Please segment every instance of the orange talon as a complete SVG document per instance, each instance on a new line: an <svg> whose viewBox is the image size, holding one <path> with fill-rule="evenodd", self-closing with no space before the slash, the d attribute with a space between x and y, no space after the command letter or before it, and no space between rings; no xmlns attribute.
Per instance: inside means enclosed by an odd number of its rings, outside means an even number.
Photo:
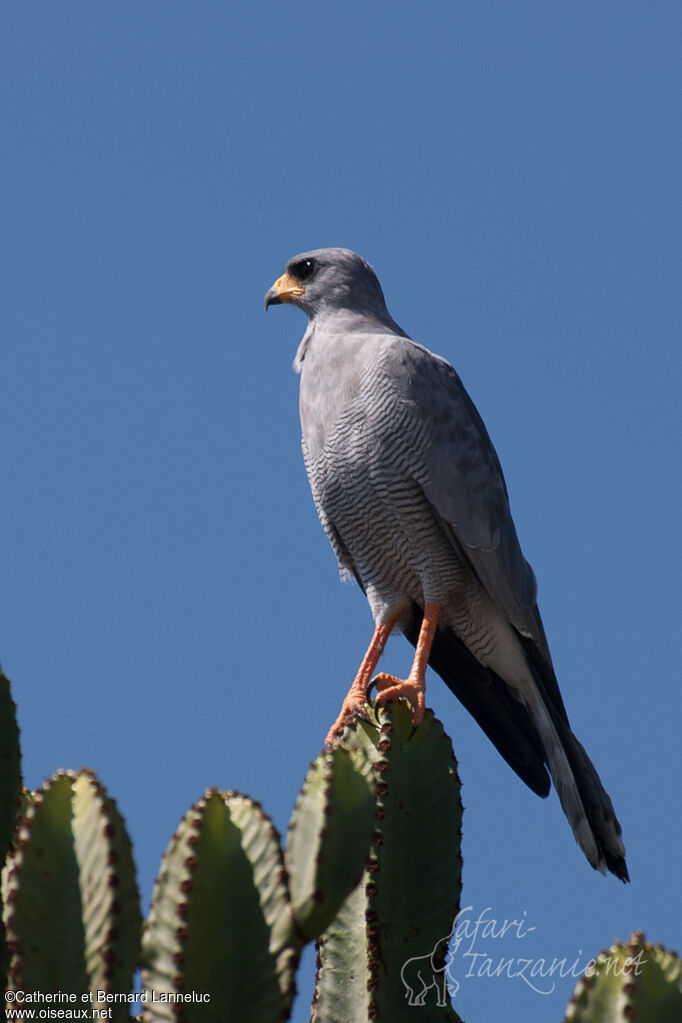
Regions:
<svg viewBox="0 0 682 1023"><path fill-rule="evenodd" d="M437 626L441 605L427 602L412 667L406 681L384 673L377 675L371 682L378 687L377 705L382 706L391 699L407 698L413 707L413 727L419 725L423 719L425 706L425 674ZM354 681L342 705L340 714L325 739L325 746L332 746L340 736L345 726L352 721L357 714L362 712L367 698L367 690L372 674L397 619L397 614L390 622L376 627L372 640Z"/></svg>
<svg viewBox="0 0 682 1023"><path fill-rule="evenodd" d="M425 683L420 684L416 681L401 680L385 674L381 674L372 681L377 685L378 693L375 701L376 705L382 707L390 701L398 699L405 699L409 701L413 709L412 723L415 728L420 724L424 716L425 704Z"/></svg>

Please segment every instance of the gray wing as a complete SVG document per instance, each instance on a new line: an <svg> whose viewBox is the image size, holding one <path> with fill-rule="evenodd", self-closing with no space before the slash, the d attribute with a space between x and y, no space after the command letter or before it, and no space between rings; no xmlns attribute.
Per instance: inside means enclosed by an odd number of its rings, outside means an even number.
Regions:
<svg viewBox="0 0 682 1023"><path fill-rule="evenodd" d="M507 489L500 463L481 417L452 366L413 341L393 349L391 375L398 376L400 394L412 404L419 431L424 438L424 462L421 483L426 496L443 523L465 554L489 595L521 634L533 641L550 668L551 658L536 604L536 584L533 572L522 553L510 511Z"/></svg>

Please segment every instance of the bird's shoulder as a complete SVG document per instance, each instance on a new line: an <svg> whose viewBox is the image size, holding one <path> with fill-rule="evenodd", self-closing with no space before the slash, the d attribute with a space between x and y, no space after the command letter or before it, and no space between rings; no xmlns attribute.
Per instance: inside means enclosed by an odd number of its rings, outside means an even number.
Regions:
<svg viewBox="0 0 682 1023"><path fill-rule="evenodd" d="M481 416L452 365L416 342L404 338L381 351L380 358L399 398L412 416L410 436L422 436L419 453L418 477L425 495L446 528L451 530L486 588L517 628L534 639L549 662L549 654L535 609L536 587L532 570L523 557L510 511L507 488L499 459Z"/></svg>
<svg viewBox="0 0 682 1023"><path fill-rule="evenodd" d="M482 418L452 364L410 337L386 337L376 353L375 368L376 376L388 382L396 397L411 406L413 415L426 427L434 449L448 449L451 457L460 452L465 458L476 453L483 456L489 472L499 478L505 491L502 469Z"/></svg>
<svg viewBox="0 0 682 1023"><path fill-rule="evenodd" d="M439 401L458 405L466 393L460 378L451 363L408 336L384 334L378 338L373 351L376 370L390 379L405 398L415 401L422 407L431 405L431 395Z"/></svg>

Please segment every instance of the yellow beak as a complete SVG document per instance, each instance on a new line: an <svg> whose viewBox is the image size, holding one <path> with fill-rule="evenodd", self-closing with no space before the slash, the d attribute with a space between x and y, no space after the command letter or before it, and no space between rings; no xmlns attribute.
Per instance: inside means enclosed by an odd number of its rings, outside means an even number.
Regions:
<svg viewBox="0 0 682 1023"><path fill-rule="evenodd" d="M285 274L279 277L267 293L265 297L265 310L269 305L290 302L295 298L303 295L305 290L298 280L286 272Z"/></svg>

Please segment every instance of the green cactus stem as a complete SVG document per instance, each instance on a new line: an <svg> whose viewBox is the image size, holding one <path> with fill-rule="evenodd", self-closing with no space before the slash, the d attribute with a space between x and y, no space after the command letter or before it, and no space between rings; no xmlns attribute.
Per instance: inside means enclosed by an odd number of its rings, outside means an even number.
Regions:
<svg viewBox="0 0 682 1023"><path fill-rule="evenodd" d="M338 748L324 753L312 764L294 809L289 828L285 858L296 922L300 935L307 941L317 939L331 922L345 899L362 877L373 827L375 807L375 796L371 760L361 751Z"/></svg>
<svg viewBox="0 0 682 1023"><path fill-rule="evenodd" d="M617 942L598 956L595 965L577 985L566 1014L565 1023L624 1023L631 1020L640 1023L678 1023L682 1018L682 962L676 953L648 943L641 931L637 931L625 943Z"/></svg>
<svg viewBox="0 0 682 1023"><path fill-rule="evenodd" d="M317 961L316 980L311 1015L311 1023L364 1023L373 1017L369 1015L369 1001L373 982L367 950L367 926L366 919L367 907L366 886L368 881L365 875L363 881L346 899L338 913L317 944Z"/></svg>
<svg viewBox="0 0 682 1023"><path fill-rule="evenodd" d="M145 1005L143 1019L148 1023L180 1019L205 1023L223 1023L227 1020L247 1020L251 1023L269 1023L288 1019L295 988L293 980L301 946L293 934L293 922L279 837L273 824L257 803L238 793L210 789L185 815L164 856L154 890L150 915L143 939Z"/></svg>
<svg viewBox="0 0 682 1023"><path fill-rule="evenodd" d="M416 1012L423 1021L457 1021L447 990L446 962L448 939L458 912L461 882L461 805L459 784L451 743L430 710L413 735L410 710L401 701L383 709L381 729L358 721L344 732L343 747L360 750L373 762L377 788L374 831L371 850L362 883L345 902L338 915L318 943L318 966L312 1016L313 1023L342 1023L371 1019L389 1019L393 1022L414 1021Z"/></svg>
<svg viewBox="0 0 682 1023"><path fill-rule="evenodd" d="M4 862L9 849L21 803L22 788L19 733L16 717L16 707L12 699L9 681L0 668L0 862Z"/></svg>
<svg viewBox="0 0 682 1023"><path fill-rule="evenodd" d="M79 870L79 883L85 939L85 963L90 992L130 993L133 969L139 960L142 923L131 845L123 820L115 804L93 772L81 771L74 779L72 789L72 827ZM127 1010L119 1005L112 1015L127 1020Z"/></svg>
<svg viewBox="0 0 682 1023"><path fill-rule="evenodd" d="M97 1001L97 992L128 995L139 956L141 917L130 844L121 815L92 771L83 770L77 773L59 772L35 793L17 831L16 841L5 866L2 878L4 914L10 958L9 981L12 988L32 992L90 995L89 1007L111 1007L113 1020L127 1020L127 1006Z"/></svg>
<svg viewBox="0 0 682 1023"><path fill-rule="evenodd" d="M16 707L12 699L9 681L0 668L0 863L4 863L9 850L17 819L21 809L22 790L19 733L16 717ZM6 977L9 963L4 924L0 919L0 976Z"/></svg>

